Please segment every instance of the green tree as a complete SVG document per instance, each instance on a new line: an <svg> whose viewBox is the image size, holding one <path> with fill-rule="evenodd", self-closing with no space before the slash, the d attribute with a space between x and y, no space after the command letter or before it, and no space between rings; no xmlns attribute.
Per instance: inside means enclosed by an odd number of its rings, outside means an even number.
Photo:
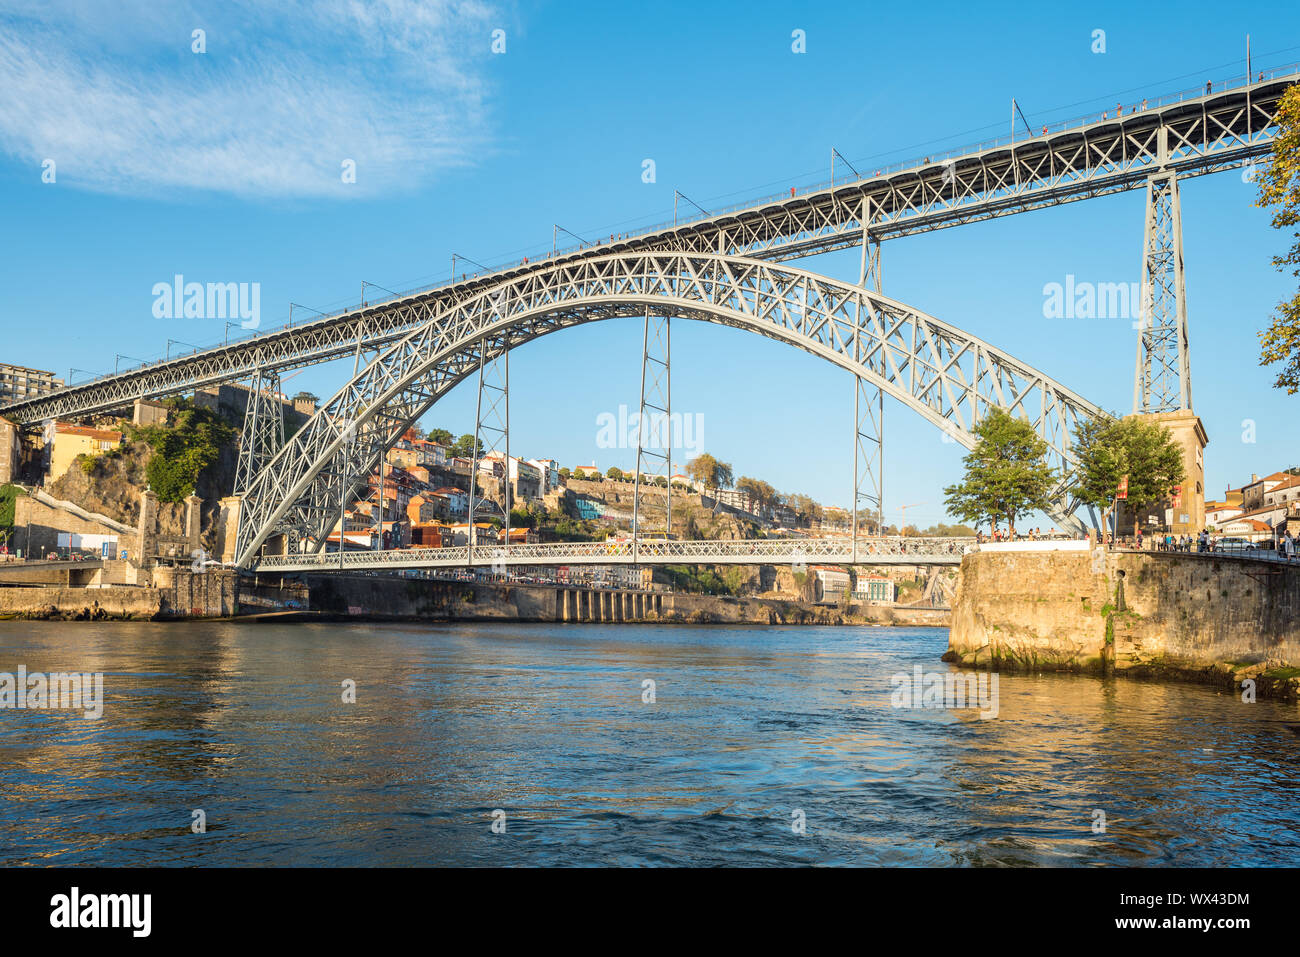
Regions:
<svg viewBox="0 0 1300 957"><path fill-rule="evenodd" d="M1113 415L1099 415L1079 419L1074 428L1074 450L1078 463L1077 471L1078 483L1073 490L1081 503L1102 510L1102 528L1109 528L1109 514L1113 506L1120 482L1125 472L1122 450L1117 443L1115 428L1117 421Z"/></svg>
<svg viewBox="0 0 1300 957"><path fill-rule="evenodd" d="M166 425L140 428L134 431L133 438L140 438L154 450L146 467L146 477L151 488L162 502L180 502L195 491L200 473L217 461L223 446L233 445L237 438L237 431L216 413L206 408L196 406L179 399L173 405Z"/></svg>
<svg viewBox="0 0 1300 957"><path fill-rule="evenodd" d="M1274 141L1271 162L1258 174L1259 196L1256 205L1273 210L1272 227L1288 232L1293 242L1285 254L1273 258L1273 264L1281 271L1289 271L1294 276L1300 276L1300 214L1300 85L1293 85L1285 91L1280 101L1277 115L1279 131ZM1282 364L1274 385L1292 395L1300 390L1300 290L1295 295L1279 304L1268 329L1260 333L1261 365Z"/></svg>
<svg viewBox="0 0 1300 957"><path fill-rule="evenodd" d="M440 445L450 446L454 443L454 438L451 432L445 429L437 428L429 430L426 436L427 440Z"/></svg>
<svg viewBox="0 0 1300 957"><path fill-rule="evenodd" d="M616 481L623 481L626 477L622 471L622 470L614 466L612 466L607 469L606 476L610 479Z"/></svg>
<svg viewBox="0 0 1300 957"><path fill-rule="evenodd" d="M945 488L945 503L949 512L975 525L987 519L992 526L1004 519L1013 535L1017 519L1049 505L1049 494L1055 480L1054 472L1046 462L1048 447L1029 422L1011 416L999 409L993 408L973 430L979 441L964 458L965 476L960 483Z"/></svg>
<svg viewBox="0 0 1300 957"><path fill-rule="evenodd" d="M727 488L731 486L734 479L732 467L729 463L722 462L707 452L700 455L690 460L686 466L687 474L707 487L720 488Z"/></svg>
<svg viewBox="0 0 1300 957"><path fill-rule="evenodd" d="M797 522L804 525L809 525L815 520L820 520L822 513L820 504L807 495L797 493L785 496L784 504L795 512Z"/></svg>
<svg viewBox="0 0 1300 957"><path fill-rule="evenodd" d="M1134 510L1135 534L1138 511L1164 498L1186 478L1182 449L1175 443L1168 429L1160 423L1141 416L1132 416L1123 419L1097 417L1078 423L1075 430L1075 449L1079 462L1079 484L1075 491L1081 502L1103 509L1104 528L1121 480L1127 475L1127 500Z"/></svg>
<svg viewBox="0 0 1300 957"><path fill-rule="evenodd" d="M767 482L749 477L743 476L736 481L736 490L748 494L760 509L770 507L777 499L776 489Z"/></svg>
<svg viewBox="0 0 1300 957"><path fill-rule="evenodd" d="M474 457L475 445L475 437L470 434L463 434L456 440L451 449L453 455L457 457L468 458Z"/></svg>

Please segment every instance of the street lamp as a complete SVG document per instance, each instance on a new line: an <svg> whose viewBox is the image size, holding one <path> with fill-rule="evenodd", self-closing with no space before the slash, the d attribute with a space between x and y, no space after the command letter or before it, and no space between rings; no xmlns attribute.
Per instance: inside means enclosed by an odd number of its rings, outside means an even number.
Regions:
<svg viewBox="0 0 1300 957"><path fill-rule="evenodd" d="M292 302L289 302L289 327L292 328L293 322L293 308L305 309L316 314L324 318L325 314L324 313L306 306Z"/></svg>
<svg viewBox="0 0 1300 957"><path fill-rule="evenodd" d="M168 359L170 358L170 348L172 344L178 344L190 346L192 348L197 352L200 348L191 343L182 340L168 339L167 342L166 354Z"/></svg>
<svg viewBox="0 0 1300 957"><path fill-rule="evenodd" d="M451 274L452 282L455 283L455 275L457 258L463 260L479 268L485 273L490 272L488 268L466 256L453 252L452 257L452 267Z"/></svg>
<svg viewBox="0 0 1300 957"><path fill-rule="evenodd" d="M369 286L380 289L395 297L399 297L399 294L390 289L368 281L363 280L361 281L362 291L362 300L361 304L363 307L366 305L365 292L366 287Z"/></svg>
<svg viewBox="0 0 1300 957"><path fill-rule="evenodd" d="M115 354L115 374L119 368L120 359L125 358L130 359L133 361L145 364L143 360L123 354Z"/></svg>

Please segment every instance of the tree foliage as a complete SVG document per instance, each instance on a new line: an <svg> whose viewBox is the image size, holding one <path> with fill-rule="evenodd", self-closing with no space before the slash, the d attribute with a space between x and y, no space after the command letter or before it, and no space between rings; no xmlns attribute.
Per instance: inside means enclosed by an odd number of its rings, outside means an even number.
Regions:
<svg viewBox="0 0 1300 957"><path fill-rule="evenodd" d="M210 409L179 401L174 403L166 425L143 427L134 430L132 437L148 444L153 451L146 467L146 480L161 502L180 502L195 492L200 473L218 460L222 447L235 443L238 433L230 424Z"/></svg>
<svg viewBox="0 0 1300 957"><path fill-rule="evenodd" d="M451 445L451 452L453 456L464 458L473 458L475 451L475 437L471 434L463 434Z"/></svg>
<svg viewBox="0 0 1300 957"><path fill-rule="evenodd" d="M732 485L734 478L732 467L729 463L722 462L708 453L703 453L687 462L686 468L688 475L708 487L719 488L727 488Z"/></svg>
<svg viewBox="0 0 1300 957"><path fill-rule="evenodd" d="M999 409L991 408L986 416L973 430L979 440L974 448L964 457L965 475L960 483L945 488L945 503L950 513L976 525L987 520L992 525L1003 519L1014 534L1016 519L1049 506L1049 494L1055 481L1054 472L1046 461L1048 446L1027 421L1014 418Z"/></svg>
<svg viewBox="0 0 1300 957"><path fill-rule="evenodd" d="M1138 416L1123 419L1096 417L1079 423L1075 430L1075 451L1079 461L1079 484L1075 491L1082 502L1108 511L1115 497L1121 480L1127 475L1127 500L1135 512L1164 498L1187 477L1181 448L1176 444L1167 428L1158 422Z"/></svg>
<svg viewBox="0 0 1300 957"><path fill-rule="evenodd" d="M938 523L919 531L920 537L972 537L976 534L975 529L967 525Z"/></svg>
<svg viewBox="0 0 1300 957"><path fill-rule="evenodd" d="M765 481L745 476L741 476L736 482L736 489L741 492L747 494L752 501L760 508L766 508L776 503L778 496L776 489Z"/></svg>
<svg viewBox="0 0 1300 957"><path fill-rule="evenodd" d="M822 517L822 509L819 503L809 496L799 493L794 493L784 497L784 504L794 511L798 522L806 525Z"/></svg>
<svg viewBox="0 0 1300 957"><path fill-rule="evenodd" d="M1258 174L1259 196L1256 205L1273 210L1271 223L1275 229L1288 231L1293 242L1285 254L1274 257L1273 263L1281 271L1289 270L1292 276L1300 276L1300 206L1300 84L1286 89L1280 101L1278 113L1279 132L1274 142L1271 162ZM1274 384L1292 394L1300 390L1300 290L1295 295L1279 304L1269 327L1260 334L1262 365L1282 364Z"/></svg>

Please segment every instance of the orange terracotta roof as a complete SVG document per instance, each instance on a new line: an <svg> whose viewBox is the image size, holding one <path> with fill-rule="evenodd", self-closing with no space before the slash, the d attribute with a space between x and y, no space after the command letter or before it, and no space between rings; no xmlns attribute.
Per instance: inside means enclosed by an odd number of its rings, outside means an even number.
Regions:
<svg viewBox="0 0 1300 957"><path fill-rule="evenodd" d="M122 441L123 433L116 431L99 429L61 422L57 422L55 428L57 434L73 435L104 440L111 440Z"/></svg>

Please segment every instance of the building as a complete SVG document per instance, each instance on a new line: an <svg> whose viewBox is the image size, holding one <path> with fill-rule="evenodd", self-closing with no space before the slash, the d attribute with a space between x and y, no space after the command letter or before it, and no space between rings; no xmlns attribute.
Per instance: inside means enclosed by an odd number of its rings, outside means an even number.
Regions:
<svg viewBox="0 0 1300 957"><path fill-rule="evenodd" d="M292 399L292 405L294 410L301 415L308 417L312 416L318 410L319 398L313 394L306 392L299 392Z"/></svg>
<svg viewBox="0 0 1300 957"><path fill-rule="evenodd" d="M850 576L845 569L834 566L813 566L809 569L814 574L813 593L814 602L826 604L832 604L840 602L849 593L850 585Z"/></svg>
<svg viewBox="0 0 1300 957"><path fill-rule="evenodd" d="M1300 476L1287 474L1284 479L1263 493L1263 507L1269 507L1296 502L1300 502Z"/></svg>
<svg viewBox="0 0 1300 957"><path fill-rule="evenodd" d="M648 566L620 565L574 565L557 567L554 571L554 581L566 585L582 585L641 590L651 590L653 578L653 569Z"/></svg>
<svg viewBox="0 0 1300 957"><path fill-rule="evenodd" d="M583 479L600 478L600 470L594 463L589 466L578 466L573 469L573 474L575 478Z"/></svg>
<svg viewBox="0 0 1300 957"><path fill-rule="evenodd" d="M420 465L422 461L420 452L399 440L398 443L388 449L385 454L385 461L390 466L405 469L411 469Z"/></svg>
<svg viewBox="0 0 1300 957"><path fill-rule="evenodd" d="M447 468L451 458L449 450L446 446L424 439L417 439L412 442L412 446L419 454L419 462L424 465L440 468Z"/></svg>
<svg viewBox="0 0 1300 957"><path fill-rule="evenodd" d="M441 547L462 546L467 544L469 536L469 527L468 522L444 526L442 531L443 539ZM492 523L480 522L474 524L474 544L491 545L499 544L499 531Z"/></svg>
<svg viewBox="0 0 1300 957"><path fill-rule="evenodd" d="M18 477L23 465L23 452L20 431L14 423L6 419L0 418L0 484L5 484L13 481Z"/></svg>
<svg viewBox="0 0 1300 957"><path fill-rule="evenodd" d="M1265 495L1290 479L1295 477L1283 472L1276 472L1262 478L1257 475L1252 475L1251 482L1242 487L1242 505L1245 513L1249 513L1265 506Z"/></svg>
<svg viewBox="0 0 1300 957"><path fill-rule="evenodd" d="M709 495L719 504L752 514L757 514L758 508L756 501L746 492L733 489L711 489Z"/></svg>
<svg viewBox="0 0 1300 957"><path fill-rule="evenodd" d="M839 506L825 506L822 511L821 525L824 531L846 531L850 529L852 514L846 509Z"/></svg>
<svg viewBox="0 0 1300 957"><path fill-rule="evenodd" d="M505 457L501 452L490 452L482 457L479 462L480 473L487 473L499 480L504 476L508 476L512 504L521 500L525 501L540 498L542 494L542 479L540 470L533 465L515 456Z"/></svg>
<svg viewBox="0 0 1300 957"><path fill-rule="evenodd" d="M445 486L435 490L429 495L441 498L446 501L449 514L455 516L462 516L467 514L469 493L455 487Z"/></svg>
<svg viewBox="0 0 1300 957"><path fill-rule="evenodd" d="M896 599L896 583L886 578L859 576L856 581L853 594L856 600L874 603L894 603Z"/></svg>
<svg viewBox="0 0 1300 957"><path fill-rule="evenodd" d="M416 524L413 520L410 531L412 547L449 547L452 543L452 536L447 526L442 523L435 522Z"/></svg>
<svg viewBox="0 0 1300 957"><path fill-rule="evenodd" d="M194 391L193 401L196 406L207 408L234 421L240 421L245 417L252 393L248 386L237 383L220 383L199 388ZM309 404L290 399L282 393L273 393L264 390L263 394L280 402L286 427L290 431L299 428L308 421L312 413L305 411Z"/></svg>
<svg viewBox="0 0 1300 957"><path fill-rule="evenodd" d="M552 459L532 459L527 462L539 471L540 479L540 497L544 497L560 487L562 483L559 474L559 462Z"/></svg>
<svg viewBox="0 0 1300 957"><path fill-rule="evenodd" d="M97 429L64 422L55 422L53 430L53 441L49 450L48 480L52 482L66 474L78 455L97 456L121 446L124 437L123 433L111 430Z"/></svg>
<svg viewBox="0 0 1300 957"><path fill-rule="evenodd" d="M1227 520L1225 524L1217 530L1224 536L1244 538L1250 541L1267 541L1273 539L1273 527L1270 523L1253 518L1243 516Z"/></svg>
<svg viewBox="0 0 1300 957"><path fill-rule="evenodd" d="M406 513L412 524L423 524L442 520L465 517L468 509L468 493L456 488L446 487L430 492L422 492L411 497L406 506Z"/></svg>
<svg viewBox="0 0 1300 957"><path fill-rule="evenodd" d="M7 404L41 396L62 388L65 381L54 376L52 372L13 365L0 363L0 405Z"/></svg>
<svg viewBox="0 0 1300 957"><path fill-rule="evenodd" d="M1207 502L1205 515L1207 527L1220 528L1228 521L1243 515L1243 510L1240 504L1232 504L1225 502Z"/></svg>

